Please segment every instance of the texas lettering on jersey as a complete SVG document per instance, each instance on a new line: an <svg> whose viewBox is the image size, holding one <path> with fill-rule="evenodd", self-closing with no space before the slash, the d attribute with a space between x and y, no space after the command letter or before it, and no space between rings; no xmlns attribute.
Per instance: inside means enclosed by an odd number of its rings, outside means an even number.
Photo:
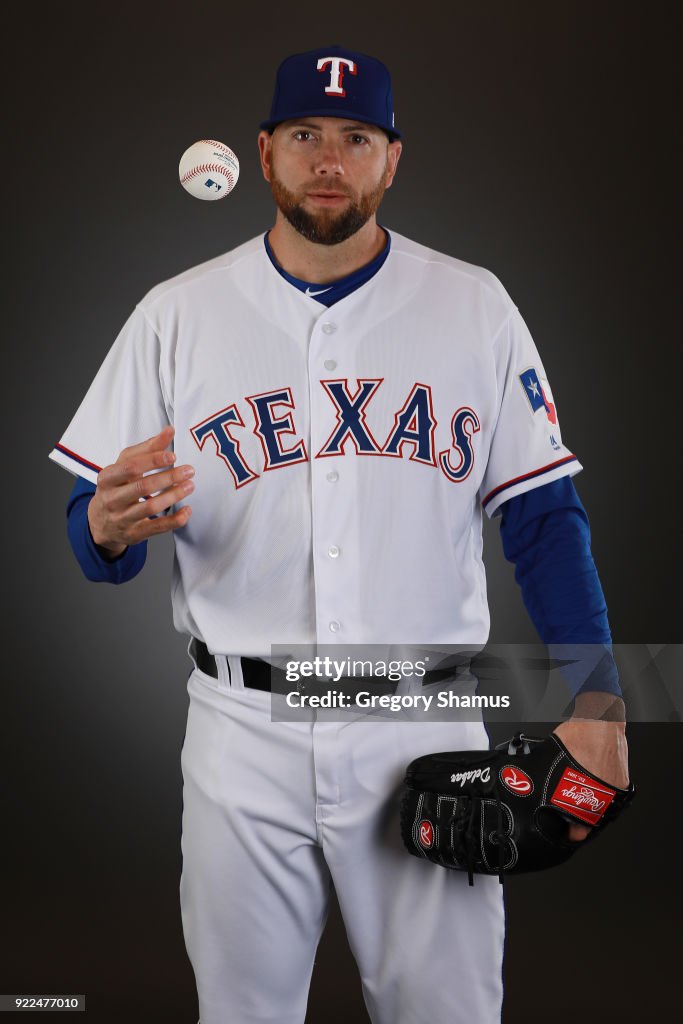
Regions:
<svg viewBox="0 0 683 1024"><path fill-rule="evenodd" d="M335 426L314 458L345 455L351 444L358 455L404 458L440 469L449 481L456 483L465 480L472 471L475 458L472 436L480 431L480 421L475 411L466 405L457 409L450 420L451 446L436 454L435 438L437 422L433 409L431 386L417 382L396 414L387 436L381 443L375 438L366 421L368 405L383 383L383 379L357 379L355 391L351 389L348 378L321 380L320 384L331 403L335 416ZM304 439L298 439L293 417L296 406L290 386L246 397L254 422L253 432L259 440L263 451L262 473L309 460ZM236 488L243 487L259 477L260 473L248 464L241 449L238 430L248 427L236 404L231 404L207 417L191 429L192 436L201 452L210 438L217 454L229 470Z"/></svg>

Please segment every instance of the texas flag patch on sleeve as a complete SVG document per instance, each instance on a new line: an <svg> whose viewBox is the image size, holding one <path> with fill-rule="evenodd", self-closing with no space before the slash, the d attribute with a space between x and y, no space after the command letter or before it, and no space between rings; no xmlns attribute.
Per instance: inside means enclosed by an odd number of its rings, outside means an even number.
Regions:
<svg viewBox="0 0 683 1024"><path fill-rule="evenodd" d="M548 419L553 425L557 425L557 415L555 406L552 399L552 395L548 381L544 378L540 378L535 368L531 366L518 376L523 387L533 413L541 409L545 409Z"/></svg>

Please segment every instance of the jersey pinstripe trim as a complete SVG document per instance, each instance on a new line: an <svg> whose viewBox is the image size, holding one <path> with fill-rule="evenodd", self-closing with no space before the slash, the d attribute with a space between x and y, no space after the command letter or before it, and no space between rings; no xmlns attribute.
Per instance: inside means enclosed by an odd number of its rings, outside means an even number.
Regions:
<svg viewBox="0 0 683 1024"><path fill-rule="evenodd" d="M544 475L553 471L559 467L573 463L578 463L577 457L572 454L540 468L512 479L498 486L488 493L482 502L482 507L486 509L490 502L497 498L499 498L502 492L517 485Z"/></svg>
<svg viewBox="0 0 683 1024"><path fill-rule="evenodd" d="M94 470L99 473L102 468L78 455L78 454L72 451L61 444L55 445L55 450L59 451L78 462L80 464L87 468Z"/></svg>
<svg viewBox="0 0 683 1024"><path fill-rule="evenodd" d="M50 454L50 458L67 470L96 484L98 475L102 468L74 452L59 442Z"/></svg>

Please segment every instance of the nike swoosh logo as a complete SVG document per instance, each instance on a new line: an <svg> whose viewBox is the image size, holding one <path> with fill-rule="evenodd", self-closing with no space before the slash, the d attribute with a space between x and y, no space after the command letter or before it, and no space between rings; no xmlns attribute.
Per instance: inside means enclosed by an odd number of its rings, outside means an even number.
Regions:
<svg viewBox="0 0 683 1024"><path fill-rule="evenodd" d="M332 286L328 287L328 288L317 291L311 291L309 287L306 288L305 293L308 296L313 297L324 293L330 290Z"/></svg>

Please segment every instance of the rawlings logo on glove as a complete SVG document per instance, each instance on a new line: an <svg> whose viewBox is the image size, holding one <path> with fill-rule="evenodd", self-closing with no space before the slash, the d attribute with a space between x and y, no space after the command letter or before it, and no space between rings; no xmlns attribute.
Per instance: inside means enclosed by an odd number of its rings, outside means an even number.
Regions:
<svg viewBox="0 0 683 1024"><path fill-rule="evenodd" d="M410 853L446 867L467 871L471 885L474 873L497 874L502 883L505 874L542 870L563 862L602 831L632 800L636 788L618 789L591 775L572 756L557 735L551 734L546 740L518 734L492 751L459 751L424 755L408 765L401 805L401 834ZM575 820L591 826L591 834L582 842L569 841L567 824Z"/></svg>
<svg viewBox="0 0 683 1024"><path fill-rule="evenodd" d="M501 771L500 776L503 783L510 791L518 795L525 795L530 794L533 790L533 782L521 769L517 769L510 765L506 765Z"/></svg>

